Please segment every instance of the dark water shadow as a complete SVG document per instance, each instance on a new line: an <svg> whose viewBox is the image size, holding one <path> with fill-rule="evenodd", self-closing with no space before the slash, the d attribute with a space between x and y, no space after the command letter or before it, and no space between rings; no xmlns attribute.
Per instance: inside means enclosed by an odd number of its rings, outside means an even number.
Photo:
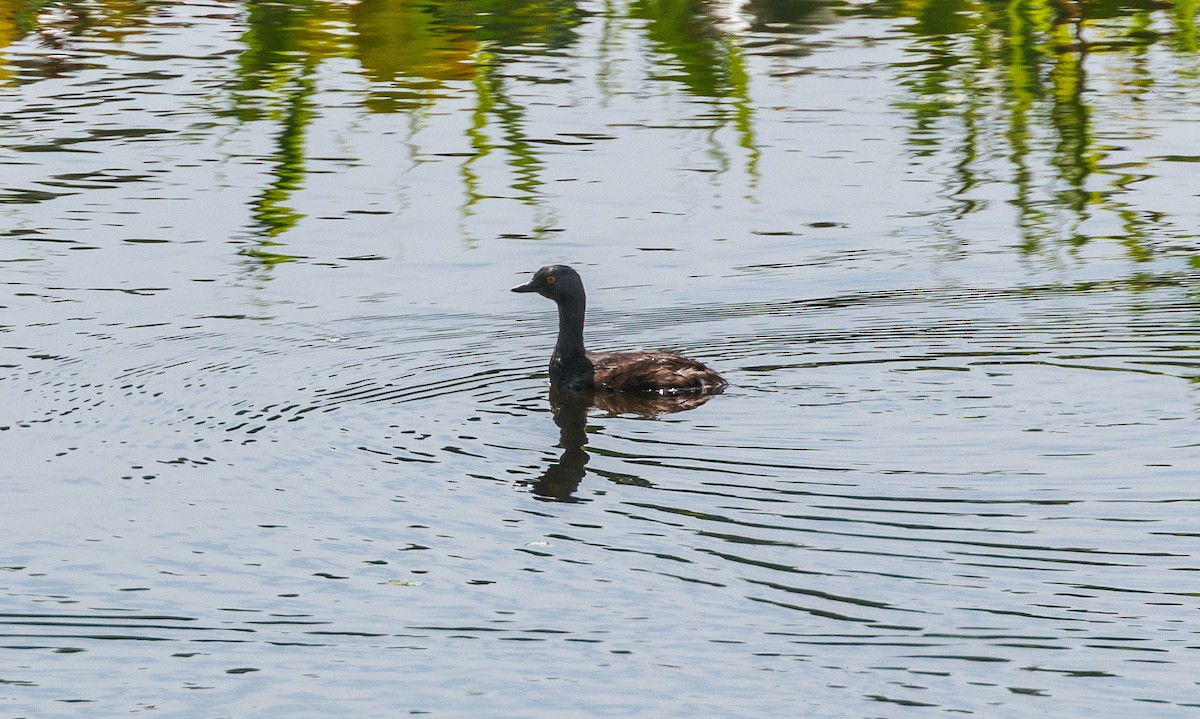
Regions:
<svg viewBox="0 0 1200 719"><path fill-rule="evenodd" d="M587 444L587 422L590 410L597 409L611 416L630 416L642 419L653 419L661 415L693 410L708 402L715 395L709 394L666 395L638 393L603 393L581 392L552 388L548 396L554 420L560 431L558 447L563 449L559 459L551 463L539 478L529 484L534 495L546 501L576 502L580 500L574 495L586 474L586 466L590 458L585 448Z"/></svg>

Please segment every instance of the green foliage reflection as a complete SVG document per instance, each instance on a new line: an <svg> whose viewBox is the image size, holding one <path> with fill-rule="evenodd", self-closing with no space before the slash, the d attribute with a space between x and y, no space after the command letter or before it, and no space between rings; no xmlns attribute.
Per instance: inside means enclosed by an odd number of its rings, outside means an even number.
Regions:
<svg viewBox="0 0 1200 719"><path fill-rule="evenodd" d="M270 177L250 203L252 248L246 253L267 265L291 259L275 249L304 217L291 206L307 175L305 145L322 91L318 77L323 64L335 60L360 69L354 97L368 112L406 114L414 127L434 116L434 105L448 99L471 103L461 162L464 218L490 196L484 189L483 158L502 158L507 175L505 196L536 210L529 236L541 236L555 217L545 190L546 138L530 137L530 108L522 98L530 84L595 82L601 95L620 91L614 59L633 47L645 47L652 82L690 97L691 117L671 119L687 128L705 131L719 172L732 166L735 153L745 158L748 181L756 181L759 152L752 89L755 74L795 71L788 63L815 51L808 40L843 19L888 18L874 27L890 39L901 33L905 59L892 67L904 95L895 104L906 114L907 152L947 177L941 196L950 203L946 225L989 206L977 190L988 183L1005 183L1023 251L1033 254L1102 237L1119 238L1135 260L1152 257L1151 235L1161 235L1161 214L1138 211L1121 199L1148 171L1139 165L1114 166L1096 100L1149 98L1166 83L1192 88L1200 77L1196 23L1200 0L884 0L869 4L847 4L839 0L746 0L742 4L702 0L244 0L239 54L221 112L238 123L271 123ZM0 0L0 46L37 32L39 42L67 47L78 37L118 40L169 3L140 0ZM538 59L580 50L597 54L596 78L560 77L561 63ZM1174 65L1157 64L1151 52L1176 54ZM587 43L580 43L580 25L595 23ZM1101 61L1107 69L1106 85L1095 79Z"/></svg>
<svg viewBox="0 0 1200 719"><path fill-rule="evenodd" d="M1172 77L1157 77L1144 66L1147 48L1169 38L1172 51L1194 53L1196 1L1178 3L1050 0L1011 0L1001 3L970 0L925 0L896 7L896 14L913 18L909 51L918 58L900 69L908 96L901 104L910 116L909 142L916 157L952 157L953 179L943 195L958 205L964 215L981 207L969 199L984 170L994 173L998 158L1006 158L1011 173L1004 179L1012 187L1022 250L1032 254L1052 245L1077 246L1102 236L1122 242L1133 260L1147 260L1152 254L1148 243L1159 218L1132 210L1120 197L1136 178L1129 167L1112 168L1107 160L1111 149L1098 140L1094 108L1101 97L1089 72L1103 61L1107 68L1124 66L1125 83L1114 91L1133 99ZM1100 234L1084 225L1101 220L1121 229ZM981 136L980 128L995 129L1002 122L1002 131ZM1194 57L1180 64L1195 69Z"/></svg>

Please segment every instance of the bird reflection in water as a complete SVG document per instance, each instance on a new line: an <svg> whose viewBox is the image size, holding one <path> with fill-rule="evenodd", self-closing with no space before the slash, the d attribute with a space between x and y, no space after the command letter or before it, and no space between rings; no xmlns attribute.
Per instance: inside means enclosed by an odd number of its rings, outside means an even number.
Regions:
<svg viewBox="0 0 1200 719"><path fill-rule="evenodd" d="M532 491L538 498L548 501L578 502L574 495L585 475L589 456L585 449L587 442L586 426L590 410L594 408L610 416L630 416L642 419L652 419L661 415L691 410L703 405L715 395L693 393L677 394L591 392L567 390L551 386L549 396L550 406L555 422L560 430L559 447L563 450L558 460L550 464L538 479L529 483Z"/></svg>

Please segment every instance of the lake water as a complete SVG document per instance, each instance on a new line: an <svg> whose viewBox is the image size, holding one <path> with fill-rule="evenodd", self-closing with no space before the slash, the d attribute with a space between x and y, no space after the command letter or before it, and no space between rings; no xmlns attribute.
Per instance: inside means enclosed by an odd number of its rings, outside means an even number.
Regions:
<svg viewBox="0 0 1200 719"><path fill-rule="evenodd" d="M1200 490L1200 67L1195 0L1170 3L657 1L47 2L0 1L0 307L0 482L0 716L12 717L190 716L685 717L1200 716L1200 536L1196 521ZM549 404L545 369L556 329L552 303L506 290L551 262L573 263L588 282L590 348L670 347L707 362L732 382L726 393L685 411Z"/></svg>

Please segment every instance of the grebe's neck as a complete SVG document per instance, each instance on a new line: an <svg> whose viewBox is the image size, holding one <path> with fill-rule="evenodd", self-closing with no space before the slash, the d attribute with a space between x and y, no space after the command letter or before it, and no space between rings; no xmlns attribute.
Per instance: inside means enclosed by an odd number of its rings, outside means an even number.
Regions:
<svg viewBox="0 0 1200 719"><path fill-rule="evenodd" d="M577 296L563 298L557 303L559 314L559 330L554 354L562 361L570 362L586 356L583 334L585 319L586 298L581 289Z"/></svg>
<svg viewBox="0 0 1200 719"><path fill-rule="evenodd" d="M568 390L590 390L594 388L594 365L586 355L583 334L586 301L581 288L577 296L563 298L558 301L559 317L559 332L549 369L551 384Z"/></svg>

